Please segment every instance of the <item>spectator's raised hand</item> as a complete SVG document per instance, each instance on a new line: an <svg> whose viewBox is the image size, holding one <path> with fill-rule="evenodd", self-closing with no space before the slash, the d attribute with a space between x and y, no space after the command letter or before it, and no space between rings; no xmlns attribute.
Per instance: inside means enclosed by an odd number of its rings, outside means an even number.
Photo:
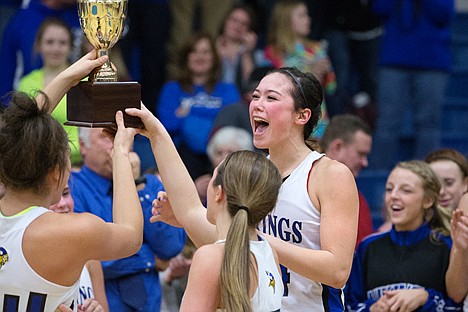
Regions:
<svg viewBox="0 0 468 312"><path fill-rule="evenodd" d="M330 68L330 61L327 59L320 59L315 62L312 65L310 70L317 78L319 80L323 83L326 75L329 72Z"/></svg>
<svg viewBox="0 0 468 312"><path fill-rule="evenodd" d="M251 31L248 31L243 37L243 43L245 48L245 52L249 52L250 53L256 48L257 44L258 37L255 32Z"/></svg>
<svg viewBox="0 0 468 312"><path fill-rule="evenodd" d="M178 279L187 276L192 262L192 259L188 259L183 256L179 254L179 255L171 259L169 263L169 267L167 273L165 277L165 281L170 285L173 280Z"/></svg>
<svg viewBox="0 0 468 312"><path fill-rule="evenodd" d="M464 214L464 212L460 209L456 209L453 213L451 221L451 235L453 243L460 251L467 251L468 247L468 215Z"/></svg>

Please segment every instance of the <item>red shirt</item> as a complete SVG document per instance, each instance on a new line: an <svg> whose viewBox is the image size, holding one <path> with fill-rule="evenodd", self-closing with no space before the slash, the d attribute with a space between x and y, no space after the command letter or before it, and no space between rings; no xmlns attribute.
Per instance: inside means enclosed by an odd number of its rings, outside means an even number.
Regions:
<svg viewBox="0 0 468 312"><path fill-rule="evenodd" d="M367 236L373 233L374 232L371 214L370 209L367 202L365 198L360 191L358 191L359 199L359 209L358 228L358 232L357 237L356 246Z"/></svg>

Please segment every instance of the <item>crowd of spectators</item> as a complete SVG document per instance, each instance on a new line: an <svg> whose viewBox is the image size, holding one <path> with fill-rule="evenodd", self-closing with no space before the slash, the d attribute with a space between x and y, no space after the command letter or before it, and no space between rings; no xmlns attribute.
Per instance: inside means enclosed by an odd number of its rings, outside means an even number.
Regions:
<svg viewBox="0 0 468 312"><path fill-rule="evenodd" d="M437 304L457 310L467 294L468 287L455 290L461 276L467 276L466 252L468 229L466 199L468 188L468 169L467 152L443 147L441 109L450 72L450 25L455 13L455 1L349 0L190 0L129 0L126 24L120 40L114 48L120 81L138 81L141 85L141 101L159 119L170 135L182 160L197 188L201 201L206 202L206 191L215 168L228 153L241 149L253 150L249 106L254 91L262 78L277 68L292 67L316 77L324 92L319 120L309 138L319 143L317 150L348 167L356 179L363 168L388 170L384 202L385 222L378 230L374 227L369 206L363 194L359 192L359 218L356 251L349 281L344 290L348 311L402 309L432 311ZM81 28L75 0L0 0L0 96L5 107L13 90L22 91L34 96L62 71L88 51ZM163 223L149 224L151 203L164 188L147 139L137 136L134 143L134 175L145 217L143 245L135 255L127 258L102 262L109 311L152 311L178 309L185 284L181 288L174 302L164 302L171 286L167 282L161 291L159 276L164 270L177 272L177 258L184 261L183 274L170 273L161 282L186 278L194 248L184 231ZM110 141L95 129L80 129L64 126L70 140L71 162L74 167L69 183L77 212L90 212L108 222L112 221L112 196L113 192ZM415 145L405 160L399 155L404 117L410 113ZM62 124L66 121L66 100L65 96L51 115ZM422 257L431 258L424 266L412 264ZM184 245L190 244L190 257L183 254ZM391 265L393 271L376 276Z"/></svg>
<svg viewBox="0 0 468 312"><path fill-rule="evenodd" d="M374 147L369 157L369 168L390 170L400 160L399 147L402 139L401 124L408 119L398 117L409 115L411 126L405 126L414 129L414 147L407 158L421 158L430 151L441 147L441 105L450 70L450 24L455 13L454 0L403 3L399 1L321 0L298 1L273 0L263 1L249 0L211 1L146 0L142 1L129 1L126 23L120 40L114 48L116 56L113 62L119 65L119 79L137 81L142 85L141 99L146 106L160 118L168 101L165 83L178 80L192 70L181 60L195 34L206 34L215 45L212 79L235 85L239 94L251 89L249 82L250 74L260 68L291 66L317 74L326 92L322 110L322 119L314 133L316 139L320 138L329 119L337 114L348 113L359 115L374 131ZM2 8L0 54L0 96L19 88L19 82L22 77L43 66L43 56L34 41L41 24L47 17L61 18L70 28L73 36L68 61L76 61L86 41L80 28L76 2L69 0L7 0L1 2ZM141 155L145 170L154 165L154 161L149 162ZM194 97L199 90L184 88L189 97ZM217 88L208 88L204 93L214 98ZM202 153L207 141L206 136L196 153ZM240 99L236 96L222 104L232 104ZM185 103L180 95L173 95L180 104Z"/></svg>

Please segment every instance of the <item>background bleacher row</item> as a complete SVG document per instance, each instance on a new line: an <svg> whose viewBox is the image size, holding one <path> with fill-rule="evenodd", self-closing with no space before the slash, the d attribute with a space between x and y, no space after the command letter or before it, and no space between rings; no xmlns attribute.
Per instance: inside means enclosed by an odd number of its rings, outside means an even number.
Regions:
<svg viewBox="0 0 468 312"><path fill-rule="evenodd" d="M468 12L459 12L455 17L452 28L452 37L451 41L452 51L453 66L446 91L445 96L442 113L442 146L456 149L468 157ZM382 212L385 183L389 171L367 169L362 171L357 180L358 187L367 199L372 213L374 224L376 228L382 223ZM409 122L413 116L410 111L405 113L404 118L408 121L402 131L404 135L400 147L400 154L402 159L406 159L414 144L412 122Z"/></svg>

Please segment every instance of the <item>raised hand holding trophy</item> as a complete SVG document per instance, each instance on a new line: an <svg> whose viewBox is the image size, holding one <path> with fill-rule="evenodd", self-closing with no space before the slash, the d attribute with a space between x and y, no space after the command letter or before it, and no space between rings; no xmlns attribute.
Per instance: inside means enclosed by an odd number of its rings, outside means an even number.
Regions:
<svg viewBox="0 0 468 312"><path fill-rule="evenodd" d="M128 107L141 108L141 86L136 82L117 82L117 76L109 60L98 71L93 73L88 81L83 81L69 91L67 95L67 125L90 127L115 127L115 113L119 110L123 111ZM78 11L81 27L87 39L98 52L98 56L107 55L109 49L113 47L118 40L123 28L127 10L128 0L78 0ZM142 127L142 121L138 118L124 114L125 126Z"/></svg>

